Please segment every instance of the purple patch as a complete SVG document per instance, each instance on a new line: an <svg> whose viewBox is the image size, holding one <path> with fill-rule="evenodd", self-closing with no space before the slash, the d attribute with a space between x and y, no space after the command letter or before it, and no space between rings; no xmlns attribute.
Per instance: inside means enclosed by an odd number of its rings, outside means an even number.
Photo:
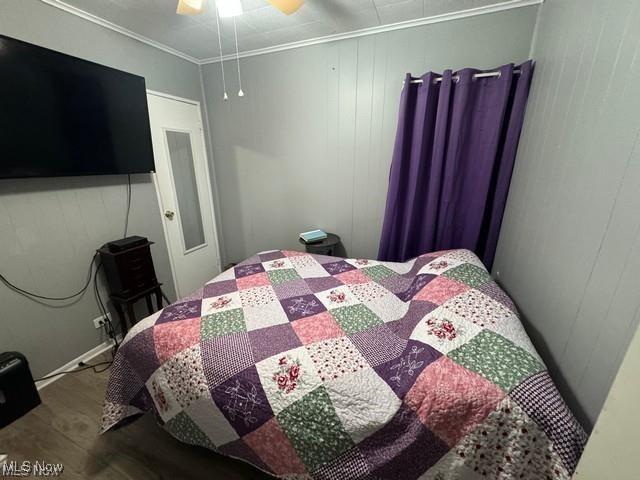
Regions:
<svg viewBox="0 0 640 480"><path fill-rule="evenodd" d="M323 266L327 272L328 272L332 275L343 273L351 270L355 270L357 268L343 260L339 261L330 263L323 264Z"/></svg>
<svg viewBox="0 0 640 480"><path fill-rule="evenodd" d="M329 256L323 255L314 254L312 255L311 255L317 262L323 265L326 264L331 263L335 263L336 261L336 257Z"/></svg>
<svg viewBox="0 0 640 480"><path fill-rule="evenodd" d="M201 341L201 349L203 369L207 382L210 387L214 387L255 363L248 332L240 332L223 336L215 337Z"/></svg>
<svg viewBox="0 0 640 480"><path fill-rule="evenodd" d="M236 278L240 278L252 275L263 272L264 270L263 266L259 263L255 264L243 265L234 266L234 270Z"/></svg>
<svg viewBox="0 0 640 480"><path fill-rule="evenodd" d="M327 277L311 278L306 278L305 280L311 291L315 293L320 292L338 287L344 284L334 277L328 276Z"/></svg>
<svg viewBox="0 0 640 480"><path fill-rule="evenodd" d="M439 306L427 301L414 301L409 304L409 308L406 314L401 318L387 323L387 325L395 334L401 338L409 339L413 331L418 324L427 314L439 307Z"/></svg>
<svg viewBox="0 0 640 480"><path fill-rule="evenodd" d="M201 309L201 301L191 301L187 302L173 304L165 308L160 315L156 322L156 324L182 320L200 317Z"/></svg>
<svg viewBox="0 0 640 480"><path fill-rule="evenodd" d="M379 365L390 361L400 356L406 347L407 341L394 334L387 324L383 324L349 335L350 340L352 341L371 366L375 367Z"/></svg>
<svg viewBox="0 0 640 480"><path fill-rule="evenodd" d="M272 251L274 252L269 252L260 254L258 255L260 259L262 262L266 262L278 259L285 258L285 255L280 251Z"/></svg>
<svg viewBox="0 0 640 480"><path fill-rule="evenodd" d="M428 345L415 340L408 340L407 345L400 356L388 362L381 364L374 368L378 374L391 388L402 399L413 385L421 372L430 364L439 358L442 354Z"/></svg>
<svg viewBox="0 0 640 480"><path fill-rule="evenodd" d="M425 256L417 257L411 269L408 272L403 275L411 278L415 277L420 269L435 259L435 257Z"/></svg>
<svg viewBox="0 0 640 480"><path fill-rule="evenodd" d="M226 455L243 460L252 464L266 472L273 474L273 470L265 464L257 454L245 443L243 439L238 439L220 447L219 450Z"/></svg>
<svg viewBox="0 0 640 480"><path fill-rule="evenodd" d="M142 379L147 379L160 367L160 363L157 357L155 348L153 327L140 332L121 346L117 352L119 356L125 357L133 369Z"/></svg>
<svg viewBox="0 0 640 480"><path fill-rule="evenodd" d="M264 391L257 371L255 366L251 366L214 388L211 392L214 401L220 410L241 437L242 436L255 430L274 416Z"/></svg>
<svg viewBox="0 0 640 480"><path fill-rule="evenodd" d="M435 275L429 274L417 275L412 282L407 290L396 295L401 299L401 300L407 302L411 300L418 292L432 280L437 277Z"/></svg>
<svg viewBox="0 0 640 480"><path fill-rule="evenodd" d="M517 309L512 300L508 296L498 285L495 281L490 281L477 288L478 290L504 306L513 312L517 314Z"/></svg>
<svg viewBox="0 0 640 480"><path fill-rule="evenodd" d="M261 260L258 255L254 255L250 257L237 264L236 266L242 266L261 263Z"/></svg>
<svg viewBox="0 0 640 480"><path fill-rule="evenodd" d="M254 330L249 332L250 341L251 343L255 362L259 362L274 355L302 346L300 340L296 334L290 323Z"/></svg>
<svg viewBox="0 0 640 480"><path fill-rule="evenodd" d="M143 412L148 411L153 408L153 401L146 387L143 387L138 393L130 402L131 405L137 408Z"/></svg>
<svg viewBox="0 0 640 480"><path fill-rule="evenodd" d="M111 402L126 405L137 395L144 384L133 370L131 363L122 355L117 354L110 369L110 377L106 393L106 397Z"/></svg>
<svg viewBox="0 0 640 480"><path fill-rule="evenodd" d="M312 316L322 312L326 310L323 304L313 295L304 295L302 296L294 297L282 300L280 302L290 321L296 320L302 318Z"/></svg>
<svg viewBox="0 0 640 480"><path fill-rule="evenodd" d="M441 440L423 424L409 407L403 404L390 422L358 445L358 449L372 467L371 478L384 478L393 479L397 478L410 479L416 479L441 459L449 450L446 444Z"/></svg>
<svg viewBox="0 0 640 480"><path fill-rule="evenodd" d="M204 286L203 298L208 298L215 297L226 294L234 292L238 290L237 285L235 280L226 280L208 284Z"/></svg>
<svg viewBox="0 0 640 480"><path fill-rule="evenodd" d="M276 285L272 285L277 297L280 299L284 299L289 298L296 296L308 295L313 293L307 284L304 279L297 279L280 284Z"/></svg>
<svg viewBox="0 0 640 480"><path fill-rule="evenodd" d="M397 295L407 290L411 285L414 279L409 278L399 275L393 275L379 280L376 282L391 292Z"/></svg>

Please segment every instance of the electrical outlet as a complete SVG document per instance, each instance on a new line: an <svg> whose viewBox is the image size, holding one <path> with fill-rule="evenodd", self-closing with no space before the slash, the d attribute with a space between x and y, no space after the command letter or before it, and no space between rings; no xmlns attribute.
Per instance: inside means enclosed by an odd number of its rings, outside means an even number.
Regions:
<svg viewBox="0 0 640 480"><path fill-rule="evenodd" d="M94 325L96 329L104 328L103 327L105 322L104 321L103 317L98 317L93 320Z"/></svg>

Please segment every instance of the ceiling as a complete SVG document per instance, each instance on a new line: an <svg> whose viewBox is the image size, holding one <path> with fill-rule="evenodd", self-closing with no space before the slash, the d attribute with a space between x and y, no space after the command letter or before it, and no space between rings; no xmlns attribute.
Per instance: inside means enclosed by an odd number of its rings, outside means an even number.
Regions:
<svg viewBox="0 0 640 480"><path fill-rule="evenodd" d="M236 18L239 49L243 52L373 27L503 3L513 3L513 0L309 0L293 15L287 16L270 6L266 0L242 0L244 14ZM177 0L64 0L57 2L71 6L201 61L219 56L215 14L212 8L214 0L208 0L209 5L205 13L197 16L182 16L175 14ZM223 55L235 53L233 18L221 19Z"/></svg>

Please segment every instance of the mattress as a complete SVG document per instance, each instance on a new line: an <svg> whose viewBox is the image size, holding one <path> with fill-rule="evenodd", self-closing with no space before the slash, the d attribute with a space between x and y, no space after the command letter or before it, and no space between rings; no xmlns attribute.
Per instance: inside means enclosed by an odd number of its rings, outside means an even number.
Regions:
<svg viewBox="0 0 640 480"><path fill-rule="evenodd" d="M307 479L390 479L571 478L587 437L564 403L521 324L515 306L471 251L455 250L429 253L402 264L364 259L346 259L279 250L263 252L220 274L198 291L134 325L114 358L104 406L102 432L122 426L149 411L163 428L180 441L243 460L276 477Z"/></svg>

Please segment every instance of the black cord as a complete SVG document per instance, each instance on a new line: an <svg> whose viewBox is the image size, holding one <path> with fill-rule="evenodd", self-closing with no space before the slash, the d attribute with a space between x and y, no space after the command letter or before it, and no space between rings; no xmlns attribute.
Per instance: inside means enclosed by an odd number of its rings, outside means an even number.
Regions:
<svg viewBox="0 0 640 480"><path fill-rule="evenodd" d="M72 299L81 295L87 290L91 282L93 266L97 256L96 252L92 258L89 267L88 277L86 282L82 289L75 293L74 294L62 297L51 297L39 295L21 288L10 282L7 278L0 274L0 281L6 285L7 287L20 294L39 299L54 301L63 301Z"/></svg>
<svg viewBox="0 0 640 480"><path fill-rule="evenodd" d="M110 367L113 362L111 361L106 361L104 362L100 362L96 364L91 364L91 365L80 362L80 368L73 370L64 371L60 372L36 379L35 382L46 380L58 376L66 374L77 373L81 372L86 370L93 369L95 373L100 373L106 371ZM97 371L96 367L104 365L108 365L108 367Z"/></svg>
<svg viewBox="0 0 640 480"><path fill-rule="evenodd" d="M108 314L99 292L97 278L99 272L103 265L101 261L96 270L94 276L94 294L100 309L102 315L106 333L114 341L113 353L114 355L119 347L119 343L117 339L117 335L115 329L111 320Z"/></svg>
<svg viewBox="0 0 640 480"><path fill-rule="evenodd" d="M132 189L131 186L131 176L129 173L127 176L128 180L127 197L127 205L125 221L124 238L126 238L128 233L129 220L131 204Z"/></svg>

